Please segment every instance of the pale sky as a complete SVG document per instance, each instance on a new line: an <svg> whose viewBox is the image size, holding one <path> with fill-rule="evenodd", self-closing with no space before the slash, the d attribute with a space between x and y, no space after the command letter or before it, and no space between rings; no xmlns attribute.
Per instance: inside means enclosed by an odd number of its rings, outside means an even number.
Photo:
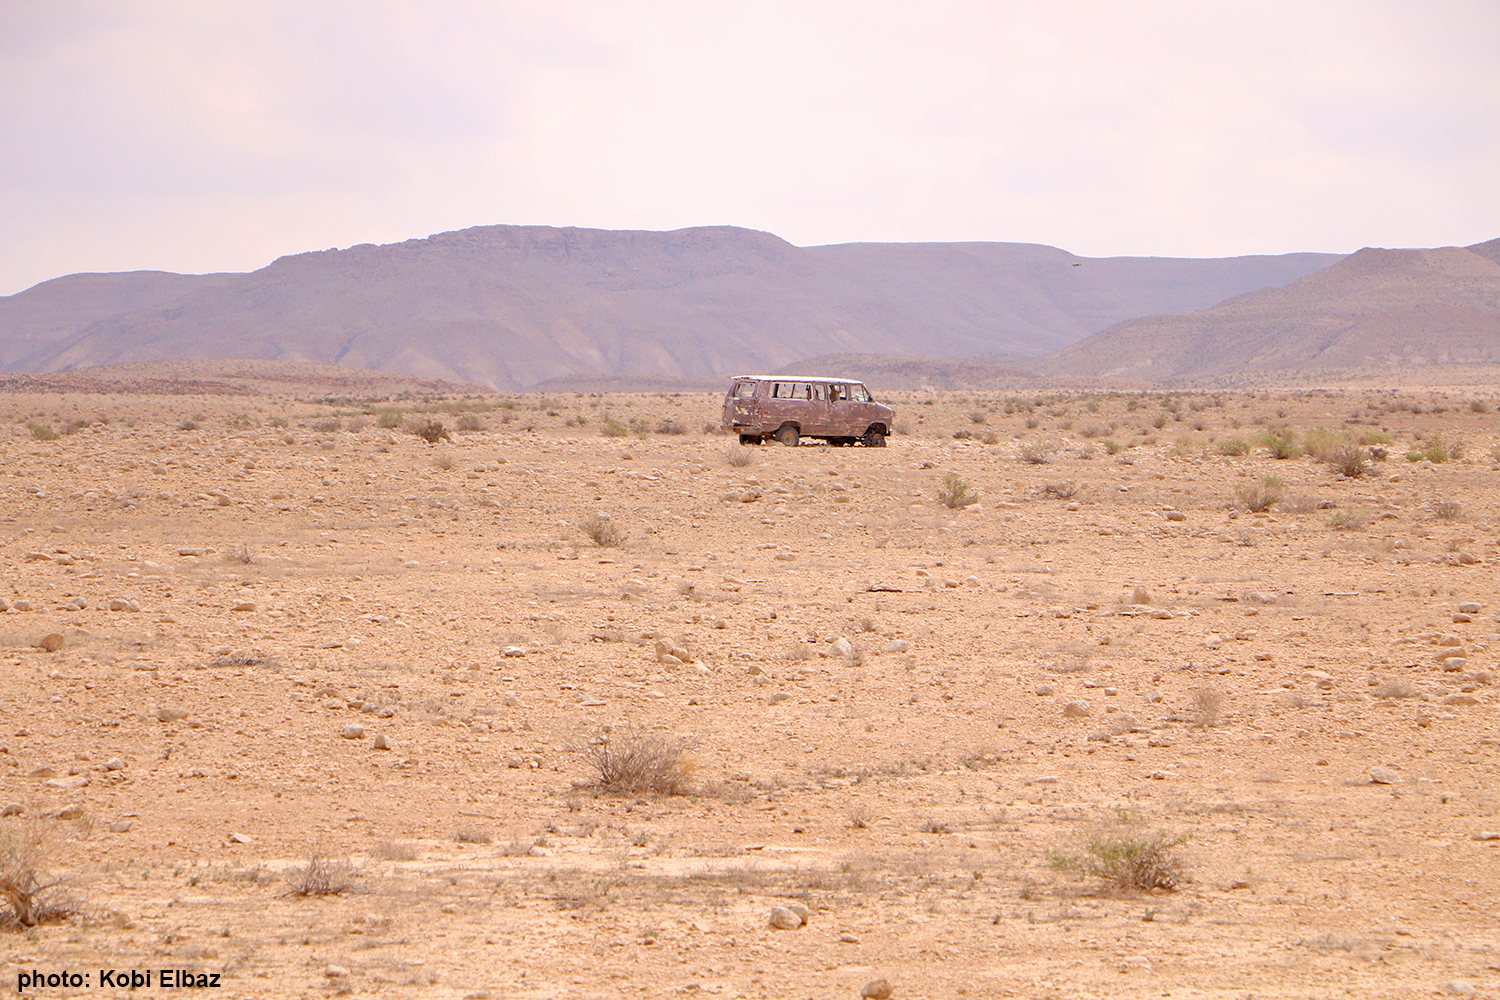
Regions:
<svg viewBox="0 0 1500 1000"><path fill-rule="evenodd" d="M1015 241L1053 244L1083 255L1206 256L1466 244L1500 236L1500 3L1495 0L975 0L0 0L0 295L77 270L251 271L284 254L498 223L660 230L724 223L769 231L799 245L868 241Z"/></svg>

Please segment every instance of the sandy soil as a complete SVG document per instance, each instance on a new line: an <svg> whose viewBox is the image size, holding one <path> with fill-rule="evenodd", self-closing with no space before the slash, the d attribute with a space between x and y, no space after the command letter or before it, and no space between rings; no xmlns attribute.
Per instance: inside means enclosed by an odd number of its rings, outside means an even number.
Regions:
<svg viewBox="0 0 1500 1000"><path fill-rule="evenodd" d="M256 396L0 395L0 795L2 835L46 834L46 866L82 904L73 920L0 934L0 984L14 990L18 971L181 968L221 974L226 996L535 997L855 997L870 980L889 979L896 997L1399 997L1500 992L1500 787L1496 696L1497 428L1493 396L1368 392L1054 398L1026 406L975 393L898 394L898 434L887 449L740 447L713 432L719 399L704 395L403 400L475 415L483 427L432 445L346 406ZM1177 891L1120 890L1052 863L1124 825L1141 837L1188 834ZM1276 424L1388 436L1390 458L1351 480L1310 459L1224 454ZM649 738L688 755L691 795L596 795L590 747ZM351 866L350 891L301 897L289 889L312 856ZM620 547L595 547L578 525L597 513L627 536ZM1239 496L1276 475L1284 502L1255 515ZM936 499L946 473L963 478L979 501L953 509ZM1405 459L1440 432L1464 457L1437 463ZM773 906L807 908L801 929L771 928ZM1043 465L1017 457L1037 441L1057 446ZM605 437L606 416L645 432Z"/></svg>

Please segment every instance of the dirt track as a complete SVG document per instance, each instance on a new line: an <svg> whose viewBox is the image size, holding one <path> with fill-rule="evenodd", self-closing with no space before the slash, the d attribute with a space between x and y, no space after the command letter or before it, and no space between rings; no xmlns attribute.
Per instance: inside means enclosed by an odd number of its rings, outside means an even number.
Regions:
<svg viewBox="0 0 1500 1000"><path fill-rule="evenodd" d="M87 918L0 935L0 983L24 969L181 967L222 973L232 996L849 996L884 976L897 996L1416 996L1464 980L1482 996L1500 992L1500 838L1499 743L1493 682L1500 639L1494 399L1372 392L1207 398L1056 397L1028 409L975 393L898 394L897 435L886 450L762 447L736 469L711 396L529 397L477 414L484 428L433 445L337 407L256 397L0 396L0 598L33 606L0 614L0 799L23 807L0 830L45 829L50 869L86 899ZM1181 851L1190 880L1174 893L1113 892L1051 865L1123 813L1141 830L1193 834ZM690 796L596 796L587 751L608 728L686 749L694 769ZM1369 477L1342 479L1313 459L1221 453L1277 424L1392 437ZM314 899L288 895L287 873L316 854L356 866L356 891ZM608 516L627 536L620 548L596 548L577 527L590 513ZM1254 515L1236 496L1273 474L1284 502ZM1404 460L1440 430L1465 456L1438 464ZM950 510L935 497L949 471L977 490L978 503ZM770 929L769 910L797 901L812 912L801 930ZM649 432L668 419L687 433L601 435L606 416ZM25 427L107 418L47 442ZM1037 441L1057 445L1046 465L1016 457ZM659 639L685 647L689 663L662 662Z"/></svg>

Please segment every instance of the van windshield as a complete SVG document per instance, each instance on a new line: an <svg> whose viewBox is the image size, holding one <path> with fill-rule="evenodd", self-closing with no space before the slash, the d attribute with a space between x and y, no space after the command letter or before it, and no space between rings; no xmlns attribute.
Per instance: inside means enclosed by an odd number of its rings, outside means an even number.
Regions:
<svg viewBox="0 0 1500 1000"><path fill-rule="evenodd" d="M866 388L862 385L853 385L850 390L852 400L860 402L868 402L872 400Z"/></svg>

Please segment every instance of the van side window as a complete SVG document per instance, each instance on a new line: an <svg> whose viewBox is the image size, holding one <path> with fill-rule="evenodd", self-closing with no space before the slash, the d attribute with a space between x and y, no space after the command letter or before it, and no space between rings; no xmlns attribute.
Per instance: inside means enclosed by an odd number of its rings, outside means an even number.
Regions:
<svg viewBox="0 0 1500 1000"><path fill-rule="evenodd" d="M757 383L750 381L743 381L736 384L734 393L734 397L741 398L754 396Z"/></svg>
<svg viewBox="0 0 1500 1000"><path fill-rule="evenodd" d="M811 399L811 388L809 384L799 383L794 386L794 398L802 400L807 400Z"/></svg>
<svg viewBox="0 0 1500 1000"><path fill-rule="evenodd" d="M852 390L852 397L855 401L862 402L868 402L870 398L868 393L864 386L854 386Z"/></svg>
<svg viewBox="0 0 1500 1000"><path fill-rule="evenodd" d="M840 401L846 398L846 390L844 386L836 385L829 386L829 395L830 401L835 402Z"/></svg>
<svg viewBox="0 0 1500 1000"><path fill-rule="evenodd" d="M812 386L812 398L817 401L824 401L826 394L825 386L816 384Z"/></svg>

